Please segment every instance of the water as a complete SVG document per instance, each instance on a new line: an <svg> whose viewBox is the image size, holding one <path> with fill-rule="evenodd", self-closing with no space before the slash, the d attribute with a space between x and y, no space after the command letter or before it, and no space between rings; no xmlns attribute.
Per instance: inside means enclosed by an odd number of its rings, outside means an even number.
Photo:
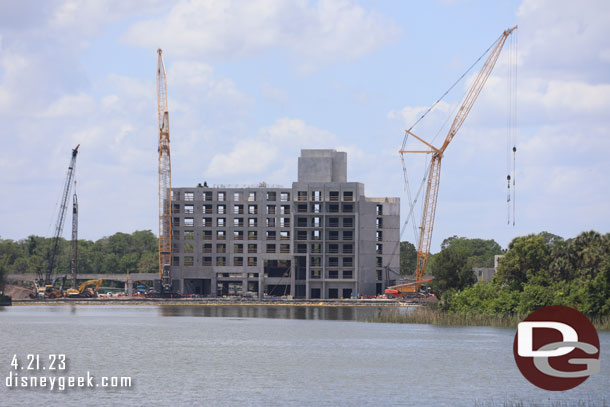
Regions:
<svg viewBox="0 0 610 407"><path fill-rule="evenodd" d="M521 401L525 405L565 402L562 406L584 401L592 405L610 405L610 332L601 332L601 371L573 390L559 393L543 391L526 382L517 369L512 355L513 330L483 327L439 327L427 325L381 324L363 322L380 311L375 308L141 306L14 306L0 309L0 406L60 405L74 406L87 404L114 405L297 406L338 406L420 405L443 406L503 405L507 402ZM96 379L102 376L131 376L133 387L120 389L105 388L56 390L16 388L8 389L5 384L13 354L25 361L27 354L40 354L41 366L48 364L48 354L66 354L68 371L63 376L92 374ZM54 376L45 370L36 374Z"/></svg>

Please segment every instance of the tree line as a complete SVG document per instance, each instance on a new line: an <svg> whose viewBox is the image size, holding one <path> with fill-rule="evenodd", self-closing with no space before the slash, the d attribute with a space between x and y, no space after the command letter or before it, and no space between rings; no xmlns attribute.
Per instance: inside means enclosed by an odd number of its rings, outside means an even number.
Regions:
<svg viewBox="0 0 610 407"><path fill-rule="evenodd" d="M149 229L128 234L120 232L108 237L104 237L96 241L86 240L78 240L78 274L97 273L101 274L116 273L158 273L158 239ZM25 239L15 241L8 239L0 239L0 267L4 273L24 274L29 273L34 275L40 271L44 276L48 269L54 239L31 235ZM54 274L58 275L69 274L72 254L71 241L60 238Z"/></svg>

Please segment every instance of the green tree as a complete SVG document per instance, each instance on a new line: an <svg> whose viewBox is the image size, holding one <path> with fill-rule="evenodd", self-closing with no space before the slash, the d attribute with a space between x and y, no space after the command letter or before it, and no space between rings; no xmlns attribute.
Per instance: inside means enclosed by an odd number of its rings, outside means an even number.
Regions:
<svg viewBox="0 0 610 407"><path fill-rule="evenodd" d="M435 260L431 265L431 272L434 277L432 284L432 288L436 295L440 297L444 292L450 289L460 290L474 283L476 279L468 261L468 255L462 248L454 247L450 245L435 256Z"/></svg>
<svg viewBox="0 0 610 407"><path fill-rule="evenodd" d="M523 237L516 237L509 245L508 252L500 259L497 272L493 279L498 283L509 286L512 290L522 290L528 276L535 275L548 266L549 260L550 248L545 242L543 236L534 234Z"/></svg>
<svg viewBox="0 0 610 407"><path fill-rule="evenodd" d="M416 269L417 252L415 247L411 242L405 241L400 243L400 275L412 275L415 273Z"/></svg>

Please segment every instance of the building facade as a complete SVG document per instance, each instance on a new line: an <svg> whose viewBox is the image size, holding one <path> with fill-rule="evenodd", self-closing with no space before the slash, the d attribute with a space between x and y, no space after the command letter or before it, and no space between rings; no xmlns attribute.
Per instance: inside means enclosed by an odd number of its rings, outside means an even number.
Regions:
<svg viewBox="0 0 610 407"><path fill-rule="evenodd" d="M312 299L349 298L353 295L375 295L383 292L388 282L388 270L399 271L400 198L366 198L363 183L347 182L347 153L331 150L302 150L298 165L298 180L289 188L261 185L253 187L205 186L172 189L172 225L173 249L171 270L174 290L187 294L215 295L284 296Z"/></svg>

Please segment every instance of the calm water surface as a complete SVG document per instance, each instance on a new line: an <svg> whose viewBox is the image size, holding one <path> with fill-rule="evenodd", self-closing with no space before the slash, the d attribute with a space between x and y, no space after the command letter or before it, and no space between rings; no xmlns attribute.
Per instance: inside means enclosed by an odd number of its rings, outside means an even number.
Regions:
<svg viewBox="0 0 610 407"><path fill-rule="evenodd" d="M307 406L362 406L397 405L462 406L485 405L503 406L505 402L522 401L525 405L559 403L563 406L583 401L591 405L610 405L610 332L600 332L602 371L575 389L560 393L541 391L525 380L516 368L512 352L513 330L482 327L439 327L427 325L381 324L364 322L380 311L375 308L142 306L13 306L0 309L0 406L57 405L104 405ZM67 354L68 370L64 375L122 376L131 376L134 386L126 389L72 389L61 392L42 389L6 388L5 379L11 370L10 363L14 354L25 360L27 354L39 354L42 362L48 354ZM31 375L50 375L45 370Z"/></svg>

